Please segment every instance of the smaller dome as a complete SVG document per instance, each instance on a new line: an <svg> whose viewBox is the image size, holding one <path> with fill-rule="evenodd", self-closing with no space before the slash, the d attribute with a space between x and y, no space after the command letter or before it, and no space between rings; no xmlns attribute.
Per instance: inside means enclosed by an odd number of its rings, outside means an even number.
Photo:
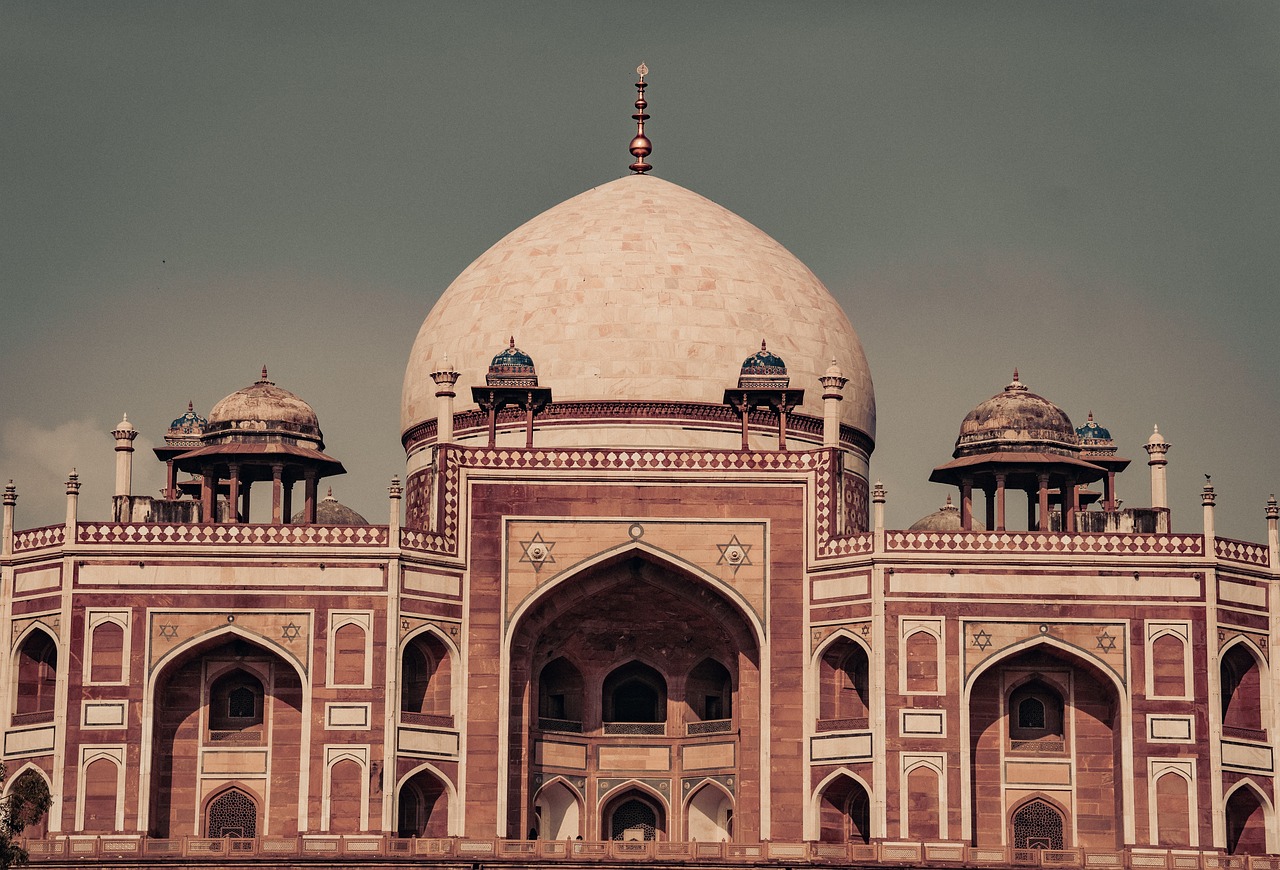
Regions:
<svg viewBox="0 0 1280 870"><path fill-rule="evenodd" d="M1090 410L1086 424L1076 429L1077 436L1083 441L1112 441L1112 437L1109 430L1097 424L1091 411Z"/></svg>
<svg viewBox="0 0 1280 870"><path fill-rule="evenodd" d="M766 342L762 339L761 350L745 359L741 368L741 375L774 376L786 375L787 371L785 363L781 358L768 351Z"/></svg>
<svg viewBox="0 0 1280 870"><path fill-rule="evenodd" d="M327 495L316 504L316 525L369 525L368 521L362 516L350 508L338 502L329 487ZM301 524L304 520L304 512L300 511L292 515L291 524Z"/></svg>
<svg viewBox="0 0 1280 870"><path fill-rule="evenodd" d="M785 362L778 356L768 351L766 342L762 339L760 350L745 359L741 367L738 388L775 389L786 389L789 385L789 378Z"/></svg>
<svg viewBox="0 0 1280 870"><path fill-rule="evenodd" d="M1153 432L1147 443L1149 445L1167 445L1168 443L1162 434L1159 432L1158 425L1153 426Z"/></svg>
<svg viewBox="0 0 1280 870"><path fill-rule="evenodd" d="M259 435L273 433L320 443L322 436L316 415L311 406L294 394L277 386L269 379L264 365L259 381L228 396L215 404L209 416L204 438L218 433Z"/></svg>
<svg viewBox="0 0 1280 870"><path fill-rule="evenodd" d="M508 347L493 357L486 376L486 384L490 386L537 386L537 377L534 362L529 355L516 347L512 335Z"/></svg>
<svg viewBox="0 0 1280 870"><path fill-rule="evenodd" d="M1033 451L1071 456L1079 455L1080 443L1074 426L1066 413L1045 398L1031 392L1019 380L1016 368L1013 381L1000 393L979 404L962 421L954 452L956 458L1002 451Z"/></svg>
<svg viewBox="0 0 1280 870"><path fill-rule="evenodd" d="M172 435L180 435L197 436L203 433L208 424L207 419L194 412L193 403L189 401L187 410L183 415L173 420L169 426L168 433Z"/></svg>
<svg viewBox="0 0 1280 870"><path fill-rule="evenodd" d="M962 526L960 510L952 502L949 494L945 504L938 510L922 517L910 526L908 531L962 531ZM972 522L973 531L985 531L985 526L974 518Z"/></svg>

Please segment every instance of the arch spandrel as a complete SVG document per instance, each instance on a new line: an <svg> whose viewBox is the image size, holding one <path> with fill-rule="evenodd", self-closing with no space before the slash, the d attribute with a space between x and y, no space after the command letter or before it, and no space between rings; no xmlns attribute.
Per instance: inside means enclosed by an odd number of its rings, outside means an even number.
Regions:
<svg viewBox="0 0 1280 870"><path fill-rule="evenodd" d="M1111 675L1122 685L1128 685L1128 666L1127 647L1129 640L1128 625L1123 622L1093 622L1085 623L1032 620L993 620L989 621L963 620L962 627L964 677L966 681L991 660L1002 657L1012 649L1045 641L1069 649Z"/></svg>
<svg viewBox="0 0 1280 870"><path fill-rule="evenodd" d="M228 631L257 642L288 659L304 675L309 674L310 662L309 650L313 648L314 620L310 611L203 611L163 611L150 613L148 625L149 645L148 673L154 673L175 651L189 647L194 641Z"/></svg>
<svg viewBox="0 0 1280 870"><path fill-rule="evenodd" d="M555 581L628 552L644 549L671 565L686 567L691 573L710 578L733 592L741 604L760 620L765 620L768 567L766 557L767 525L766 521L666 520L647 518L637 520L540 518L536 519L506 519L504 526L506 613L508 625L529 599Z"/></svg>

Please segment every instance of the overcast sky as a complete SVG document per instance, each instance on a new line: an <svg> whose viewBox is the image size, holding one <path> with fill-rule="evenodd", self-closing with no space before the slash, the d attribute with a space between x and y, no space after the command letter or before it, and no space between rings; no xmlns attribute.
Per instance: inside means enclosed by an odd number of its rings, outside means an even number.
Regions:
<svg viewBox="0 0 1280 870"><path fill-rule="evenodd" d="M420 323L453 276L504 234L557 202L626 173L635 65L648 62L653 173L703 194L764 229L809 265L844 305L867 350L880 412L872 474L889 488L888 525L902 528L941 504L949 489L926 482L931 468L949 459L961 418L1021 370L1022 380L1082 424L1091 408L1134 464L1118 490L1130 507L1150 504L1144 444L1155 422L1171 442L1169 481L1175 530L1200 529L1199 489L1210 472L1219 493L1218 533L1265 541L1264 500L1280 487L1280 394L1275 365L1280 302L1280 3L1103 2L560 3L0 2L0 21L0 478L18 481L20 528L60 521L65 474L75 465L84 479L82 517L108 517L114 425L125 411L141 432L134 491L154 492L164 477L149 452L190 398L200 412L256 378L261 366L317 409L329 450L350 472L332 481L337 497L375 522L385 522L387 482L404 468L397 415L405 361Z"/></svg>

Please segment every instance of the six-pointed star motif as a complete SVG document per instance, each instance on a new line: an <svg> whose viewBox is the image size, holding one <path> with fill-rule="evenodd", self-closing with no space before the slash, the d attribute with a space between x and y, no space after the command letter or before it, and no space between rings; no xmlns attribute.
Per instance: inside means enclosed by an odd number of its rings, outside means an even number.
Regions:
<svg viewBox="0 0 1280 870"><path fill-rule="evenodd" d="M752 545L741 543L734 534L728 543L717 545L720 555L716 565L729 565L734 573L743 565L752 565L749 555Z"/></svg>
<svg viewBox="0 0 1280 870"><path fill-rule="evenodd" d="M534 566L535 573L539 572L544 564L555 564L555 560L551 553L556 543L544 540L540 532L536 532L531 540L519 542L523 549L523 554L518 561L530 563Z"/></svg>

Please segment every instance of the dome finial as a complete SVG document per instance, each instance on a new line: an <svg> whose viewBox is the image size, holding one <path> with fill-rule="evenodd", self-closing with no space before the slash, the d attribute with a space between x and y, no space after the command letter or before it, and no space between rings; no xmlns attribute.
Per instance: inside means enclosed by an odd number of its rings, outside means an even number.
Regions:
<svg viewBox="0 0 1280 870"><path fill-rule="evenodd" d="M265 362L262 367L261 374L258 384L270 384L274 383L269 380L267 367Z"/></svg>
<svg viewBox="0 0 1280 870"><path fill-rule="evenodd" d="M1024 391L1028 389L1025 385L1021 383L1019 371L1016 366L1013 371L1013 381L1005 387L1005 391Z"/></svg>
<svg viewBox="0 0 1280 870"><path fill-rule="evenodd" d="M647 107L647 102L644 95L647 85L645 78L649 71L647 65L642 62L636 69L639 78L636 84L638 95L635 103L636 113L631 116L637 123L637 134L630 142L629 151L637 160L628 167L636 174L642 174L648 171L653 167L644 160L652 151L652 143L645 134L644 123L650 116L644 111Z"/></svg>

